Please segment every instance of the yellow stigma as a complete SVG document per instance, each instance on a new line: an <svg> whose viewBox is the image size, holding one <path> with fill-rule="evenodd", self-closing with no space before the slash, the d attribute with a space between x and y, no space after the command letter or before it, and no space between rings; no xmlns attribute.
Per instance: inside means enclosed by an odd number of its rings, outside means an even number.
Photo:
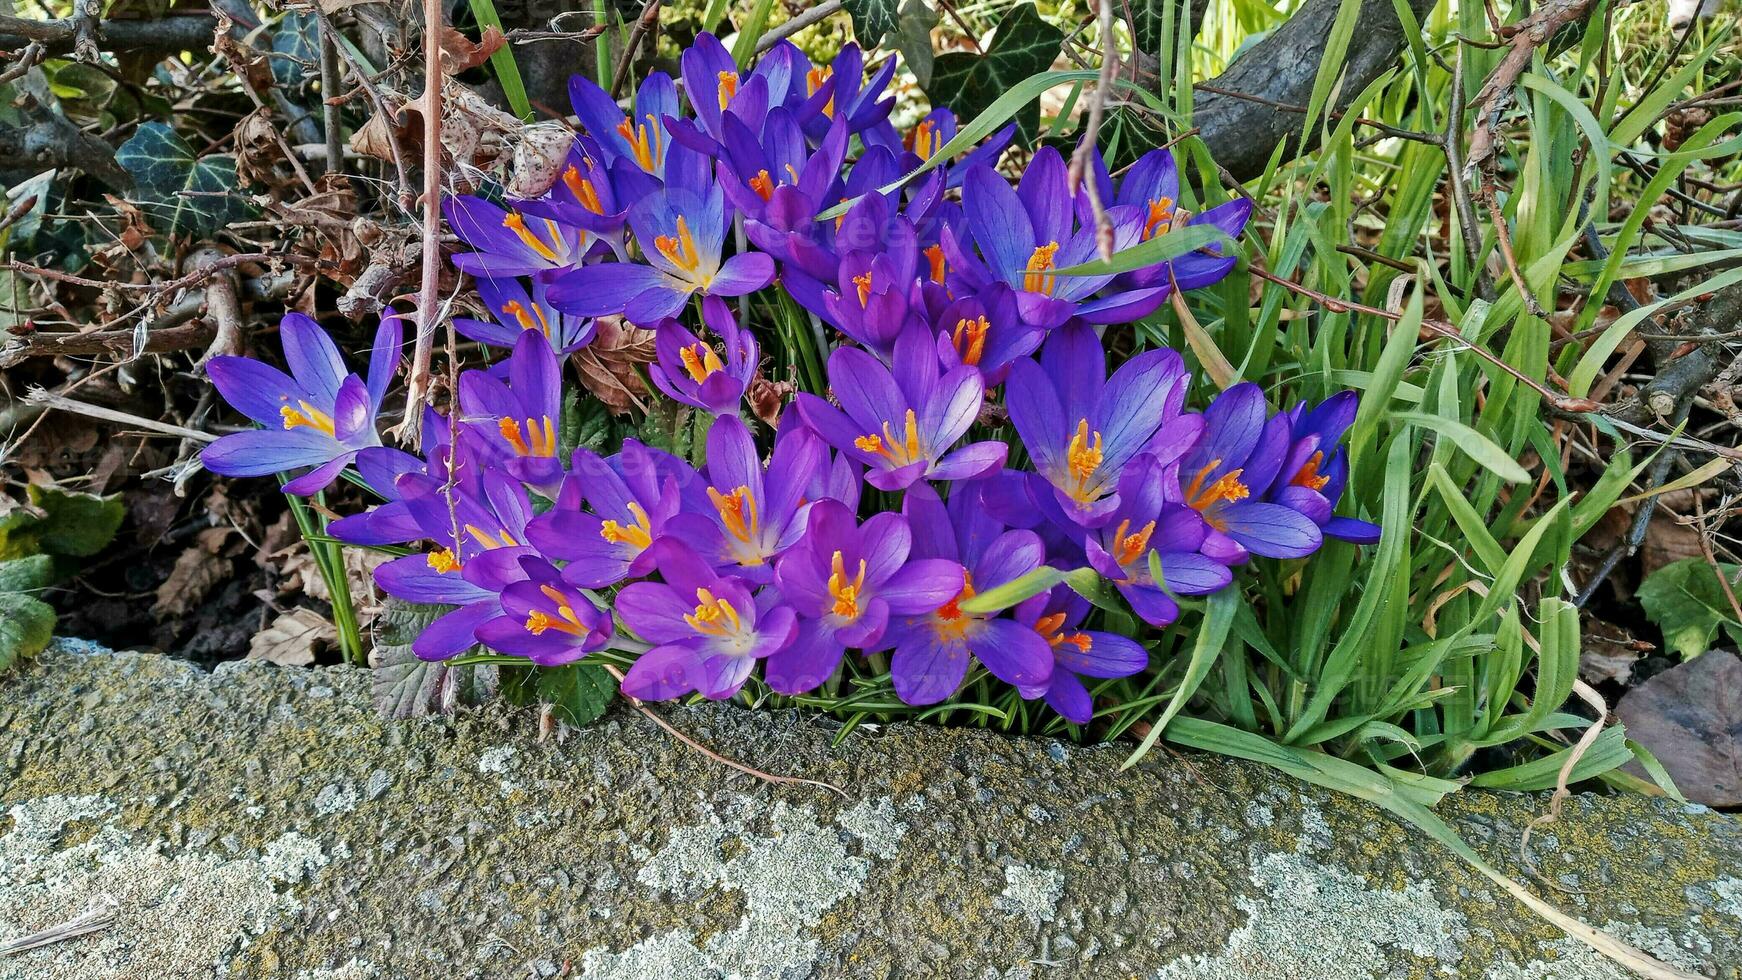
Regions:
<svg viewBox="0 0 1742 980"><path fill-rule="evenodd" d="M856 619L861 611L859 599L863 589L867 566L864 558L859 561L856 575L851 581L847 580L843 552L835 550L831 560L831 573L827 582L828 591L834 599L832 611L836 616L849 620Z"/></svg>
<svg viewBox="0 0 1742 980"><path fill-rule="evenodd" d="M1119 564L1123 566L1135 562L1144 555L1148 547L1148 543L1156 525L1155 521L1150 521L1141 529L1134 533L1127 533L1130 529L1130 519L1124 519L1115 531L1114 539L1116 546L1115 557Z"/></svg>
<svg viewBox="0 0 1742 980"><path fill-rule="evenodd" d="M681 348L679 354L681 361L693 380L699 383L703 381L714 372L723 370L724 364L713 349L705 343L699 342Z"/></svg>
<svg viewBox="0 0 1742 980"><path fill-rule="evenodd" d="M1026 266L1023 284L1023 290L1030 292L1051 295L1056 287L1056 275L1051 272L1055 267L1055 257L1060 245L1055 241L1035 248Z"/></svg>
<svg viewBox="0 0 1742 980"><path fill-rule="evenodd" d="M1103 459L1103 435L1098 431L1091 432L1087 418L1079 420L1079 425L1067 448L1067 463L1072 485L1068 490L1073 499L1083 503L1090 502L1093 491L1090 484Z"/></svg>
<svg viewBox="0 0 1742 980"><path fill-rule="evenodd" d="M917 426L917 418L914 409L908 409L905 414L905 427L904 438L899 442L891 432L889 422L884 422L881 434L873 433L856 438L854 444L862 451L883 457L896 467L903 466L922 458L924 454Z"/></svg>
<svg viewBox="0 0 1742 980"><path fill-rule="evenodd" d="M570 164L564 172L563 179L567 188L583 207L596 214L604 214L603 207L596 190L590 179L583 177L578 167Z"/></svg>
<svg viewBox="0 0 1742 980"><path fill-rule="evenodd" d="M525 419L526 429L530 436L530 444L523 432L521 420L505 417L498 421L499 432L519 456L554 457L558 451L554 424L551 416L542 416L540 420Z"/></svg>
<svg viewBox="0 0 1742 980"><path fill-rule="evenodd" d="M1316 491L1321 491L1329 482L1330 476L1320 474L1319 469L1323 462L1323 451L1315 451L1290 480L1291 485L1300 486Z"/></svg>
<svg viewBox="0 0 1742 980"><path fill-rule="evenodd" d="M530 312L526 306L517 300L513 300L504 305L501 309L502 314L515 320L523 330L539 330L548 340L551 336L549 325L541 309L535 304Z"/></svg>
<svg viewBox="0 0 1742 980"><path fill-rule="evenodd" d="M708 496L715 507L727 532L740 542L749 543L759 536L759 517L754 497L748 486L740 486L728 494L723 494L713 487L707 489Z"/></svg>
<svg viewBox="0 0 1742 980"><path fill-rule="evenodd" d="M494 535L472 524L466 524L463 529L474 541L487 550L518 546L517 540L505 529Z"/></svg>
<svg viewBox="0 0 1742 980"><path fill-rule="evenodd" d="M717 92L720 111L726 110L733 96L738 92L739 78L735 71L722 71L717 74L718 81Z"/></svg>
<svg viewBox="0 0 1742 980"><path fill-rule="evenodd" d="M1215 459L1199 470L1184 492L1187 504L1202 513L1206 522L1219 531L1226 531L1226 522L1215 516L1213 512L1219 504L1246 499L1250 494L1249 488L1240 481L1243 469L1234 469L1205 486L1208 475L1221 465L1221 459Z"/></svg>
<svg viewBox="0 0 1742 980"><path fill-rule="evenodd" d="M857 288L857 296L862 308L866 306L873 287L873 273L868 270L862 274L851 279Z"/></svg>
<svg viewBox="0 0 1742 980"><path fill-rule="evenodd" d="M461 565L451 549L443 548L427 554L426 559L428 566L439 574L444 574L460 570Z"/></svg>
<svg viewBox="0 0 1742 980"><path fill-rule="evenodd" d="M832 75L832 68L828 66L816 66L809 70L806 77L809 95L814 95ZM824 115L832 118L834 114L834 99L832 94L823 109Z"/></svg>
<svg viewBox="0 0 1742 980"><path fill-rule="evenodd" d="M630 119L626 118L618 127L618 132L630 146L632 153L643 170L651 173L655 170L662 143L661 124L650 113L642 117L647 120L647 125L633 125Z"/></svg>
<svg viewBox="0 0 1742 980"><path fill-rule="evenodd" d="M698 588L696 592L697 604L693 612L684 617L686 622L699 633L715 636L726 636L741 631L741 621L738 613L726 599L717 597L707 588Z"/></svg>
<svg viewBox="0 0 1742 980"><path fill-rule="evenodd" d="M609 542L619 544L628 544L639 551L650 546L652 540L650 520L646 512L638 503L631 501L627 507L634 519L632 524L626 526L615 520L606 520L602 523L600 534L603 539Z"/></svg>
<svg viewBox="0 0 1742 980"><path fill-rule="evenodd" d="M1153 237L1158 227L1166 221L1171 229L1175 212L1174 199L1164 196L1157 199L1153 199L1147 202L1147 209L1146 218L1141 237L1142 240L1148 240Z"/></svg>
<svg viewBox="0 0 1742 980"><path fill-rule="evenodd" d="M971 365L978 365L983 355L989 323L984 315L973 320L959 319L952 335L952 342L964 364Z"/></svg>
<svg viewBox="0 0 1742 980"><path fill-rule="evenodd" d="M1066 617L1065 612L1057 612L1042 617L1036 621L1034 629L1054 648L1064 644L1074 645L1083 653L1088 653L1092 645L1091 637L1081 632L1067 635L1061 631Z"/></svg>
<svg viewBox="0 0 1742 980"><path fill-rule="evenodd" d="M763 169L748 181L749 188L757 194L762 200L767 201L771 200L774 183L767 170Z"/></svg>
<svg viewBox="0 0 1742 980"><path fill-rule="evenodd" d="M280 412L285 430L292 430L299 427L309 427L335 438L335 423L330 415L317 409L305 400L298 400L298 408L287 405L281 407Z"/></svg>
<svg viewBox="0 0 1742 980"><path fill-rule="evenodd" d="M552 246L536 235L528 228L524 217L516 212L508 212L503 219L503 225L514 231L523 243L544 259L554 262L560 261L558 254ZM544 219L546 225L552 235L553 240L560 240L560 232L554 222Z"/></svg>
<svg viewBox="0 0 1742 980"><path fill-rule="evenodd" d="M931 281L938 284L943 284L947 270L946 259L941 244L933 244L925 249L924 253L929 263Z"/></svg>
<svg viewBox="0 0 1742 980"><path fill-rule="evenodd" d="M576 636L584 636L588 631L563 593L549 585L542 585L539 590L556 605L557 616L553 617L541 610L534 609L529 614L525 624L527 631L533 635L538 636L550 629Z"/></svg>
<svg viewBox="0 0 1742 980"><path fill-rule="evenodd" d="M677 219L677 236L657 236L654 241L655 248L677 267L687 273L694 273L699 266L700 260L693 237L688 227L686 219L680 215Z"/></svg>

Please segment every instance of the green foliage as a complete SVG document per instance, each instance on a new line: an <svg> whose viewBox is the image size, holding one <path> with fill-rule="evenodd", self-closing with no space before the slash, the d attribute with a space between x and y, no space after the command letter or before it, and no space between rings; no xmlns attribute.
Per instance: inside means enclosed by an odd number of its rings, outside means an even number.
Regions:
<svg viewBox="0 0 1742 980"><path fill-rule="evenodd" d="M557 718L572 726L583 726L596 720L606 711L616 694L617 682L601 664L584 660L559 667L503 667L503 694L515 703L524 705L539 704L550 706Z"/></svg>
<svg viewBox="0 0 1742 980"><path fill-rule="evenodd" d="M69 576L78 566L78 559L94 556L113 539L124 516L120 500L32 485L27 488L27 504L15 505L0 518L0 671L40 652L51 640L56 617L53 608L36 596Z"/></svg>
<svg viewBox="0 0 1742 980"><path fill-rule="evenodd" d="M851 17L854 35L860 46L867 49L879 44L889 35L899 29L901 17L901 0L846 0L843 6Z"/></svg>
<svg viewBox="0 0 1742 980"><path fill-rule="evenodd" d="M253 214L253 207L238 192L237 158L226 153L198 157L193 148L166 123L146 121L117 151L116 160L136 181L135 199L159 229L169 234L204 236Z"/></svg>
<svg viewBox="0 0 1742 980"><path fill-rule="evenodd" d="M951 107L959 119L971 119L987 109L1002 95L1030 76L1047 71L1057 57L1064 38L1062 31L1042 18L1034 3L1022 3L1008 10L999 22L994 36L984 53L954 52L935 57L930 82L924 89L934 105ZM1030 105L1015 114L1022 139L1033 140L1039 135L1039 105Z"/></svg>
<svg viewBox="0 0 1742 980"><path fill-rule="evenodd" d="M370 655L372 695L378 709L387 717L404 718L453 713L457 709L479 704L493 696L501 686L497 667L492 664L460 664L420 660L411 649L415 636L441 615L454 611L452 607L408 604L389 598L376 624L374 646Z"/></svg>
<svg viewBox="0 0 1742 980"><path fill-rule="evenodd" d="M1742 573L1742 567L1729 564L1714 566L1699 556L1666 564L1647 577L1638 590L1639 598L1648 618L1662 629L1667 647L1688 660L1711 650L1721 627L1732 643L1742 644L1742 622L1737 619L1719 577L1720 573L1733 584Z"/></svg>

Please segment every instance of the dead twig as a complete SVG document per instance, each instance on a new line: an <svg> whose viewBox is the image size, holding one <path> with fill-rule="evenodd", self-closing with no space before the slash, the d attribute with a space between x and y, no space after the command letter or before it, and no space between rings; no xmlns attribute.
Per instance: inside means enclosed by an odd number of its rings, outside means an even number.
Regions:
<svg viewBox="0 0 1742 980"><path fill-rule="evenodd" d="M716 762L769 783L791 785L799 784L813 786L829 790L847 799L848 795L842 788L826 782L800 777L770 774L720 754L679 730L640 700L630 696L629 701L634 708L683 744ZM607 669L621 685L624 674L615 666L607 665Z"/></svg>
<svg viewBox="0 0 1742 980"><path fill-rule="evenodd" d="M634 25L613 77L610 93L613 99L618 97L628 76L637 51L644 38L657 24L662 0L648 0L643 12Z"/></svg>
<svg viewBox="0 0 1742 980"><path fill-rule="evenodd" d="M1099 0L1099 18L1102 49L1102 61L1081 137L1070 161L1068 187L1073 198L1080 186L1085 186L1084 177L1095 152L1106 103L1111 94L1117 63L1117 51L1113 28L1112 0ZM1098 182L1092 175L1086 182L1086 190L1095 226L1098 252L1104 261L1111 262L1115 246L1113 225L1100 198Z"/></svg>
<svg viewBox="0 0 1742 980"><path fill-rule="evenodd" d="M421 253L421 279L417 302L417 333L409 376L405 413L400 426L401 437L414 444L421 444L420 432L421 408L428 394L437 313L441 263L440 259L441 138L441 120L443 76L441 33L444 24L442 0L423 0L425 39L424 49L426 80L419 104L424 123L423 174L423 219Z"/></svg>

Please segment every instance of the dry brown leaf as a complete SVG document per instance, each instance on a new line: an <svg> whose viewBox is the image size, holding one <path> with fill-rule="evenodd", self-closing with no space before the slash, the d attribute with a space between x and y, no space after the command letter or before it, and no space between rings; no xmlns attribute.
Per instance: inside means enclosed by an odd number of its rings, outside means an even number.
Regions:
<svg viewBox="0 0 1742 980"><path fill-rule="evenodd" d="M250 642L250 649L246 659L266 661L284 666L308 666L315 662L317 654L337 641L337 633L332 624L311 610L298 608L278 616L271 624L254 635Z"/></svg>
<svg viewBox="0 0 1742 980"><path fill-rule="evenodd" d="M1650 522L1640 548L1641 572L1642 580L1664 566L1679 560L1704 556L1700 534L1695 527L1677 522L1674 518L1659 511Z"/></svg>
<svg viewBox="0 0 1742 980"><path fill-rule="evenodd" d="M566 127L552 123L525 126L515 146L510 179L506 186L508 197L531 198L541 195L553 185L565 165L575 137Z"/></svg>
<svg viewBox="0 0 1742 980"><path fill-rule="evenodd" d="M225 554L227 541L234 532L228 525L203 529L196 535L194 543L180 553L169 574L157 589L151 613L158 621L185 616L200 604L217 587L232 577L232 561Z"/></svg>
<svg viewBox="0 0 1742 980"><path fill-rule="evenodd" d="M1629 738L1646 747L1661 764L1688 800L1719 807L1742 805L1742 661L1727 651L1710 651L1653 677L1623 697L1616 709ZM1646 775L1636 762L1627 764L1638 775Z"/></svg>
<svg viewBox="0 0 1742 980"><path fill-rule="evenodd" d="M617 317L600 317L597 321L597 336L593 343L575 353L574 360L586 389L618 415L640 406L640 396L648 394L639 369L655 358L654 333L631 325Z"/></svg>
<svg viewBox="0 0 1742 980"><path fill-rule="evenodd" d="M360 630L367 630L381 612L382 600L374 586L373 569L393 559L393 555L361 548L343 548L342 552ZM277 563L280 576L280 595L300 593L318 601L331 603L331 594L310 552L299 542L270 557Z"/></svg>
<svg viewBox="0 0 1742 980"><path fill-rule="evenodd" d="M483 64L494 53L506 44L506 37L499 28L491 26L484 29L479 42L473 42L461 32L451 27L444 27L441 40L442 58L445 70L450 75L465 71Z"/></svg>

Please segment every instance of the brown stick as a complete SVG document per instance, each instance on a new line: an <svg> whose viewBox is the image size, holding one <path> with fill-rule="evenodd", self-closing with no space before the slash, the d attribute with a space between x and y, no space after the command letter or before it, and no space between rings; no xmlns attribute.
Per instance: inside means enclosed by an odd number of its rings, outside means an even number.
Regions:
<svg viewBox="0 0 1742 980"><path fill-rule="evenodd" d="M419 102L424 121L422 273L418 298L418 330L408 382L406 408L400 429L402 436L421 446L420 409L428 394L437 312L440 272L441 117L443 74L441 39L443 8L441 0L424 0L426 84Z"/></svg>

